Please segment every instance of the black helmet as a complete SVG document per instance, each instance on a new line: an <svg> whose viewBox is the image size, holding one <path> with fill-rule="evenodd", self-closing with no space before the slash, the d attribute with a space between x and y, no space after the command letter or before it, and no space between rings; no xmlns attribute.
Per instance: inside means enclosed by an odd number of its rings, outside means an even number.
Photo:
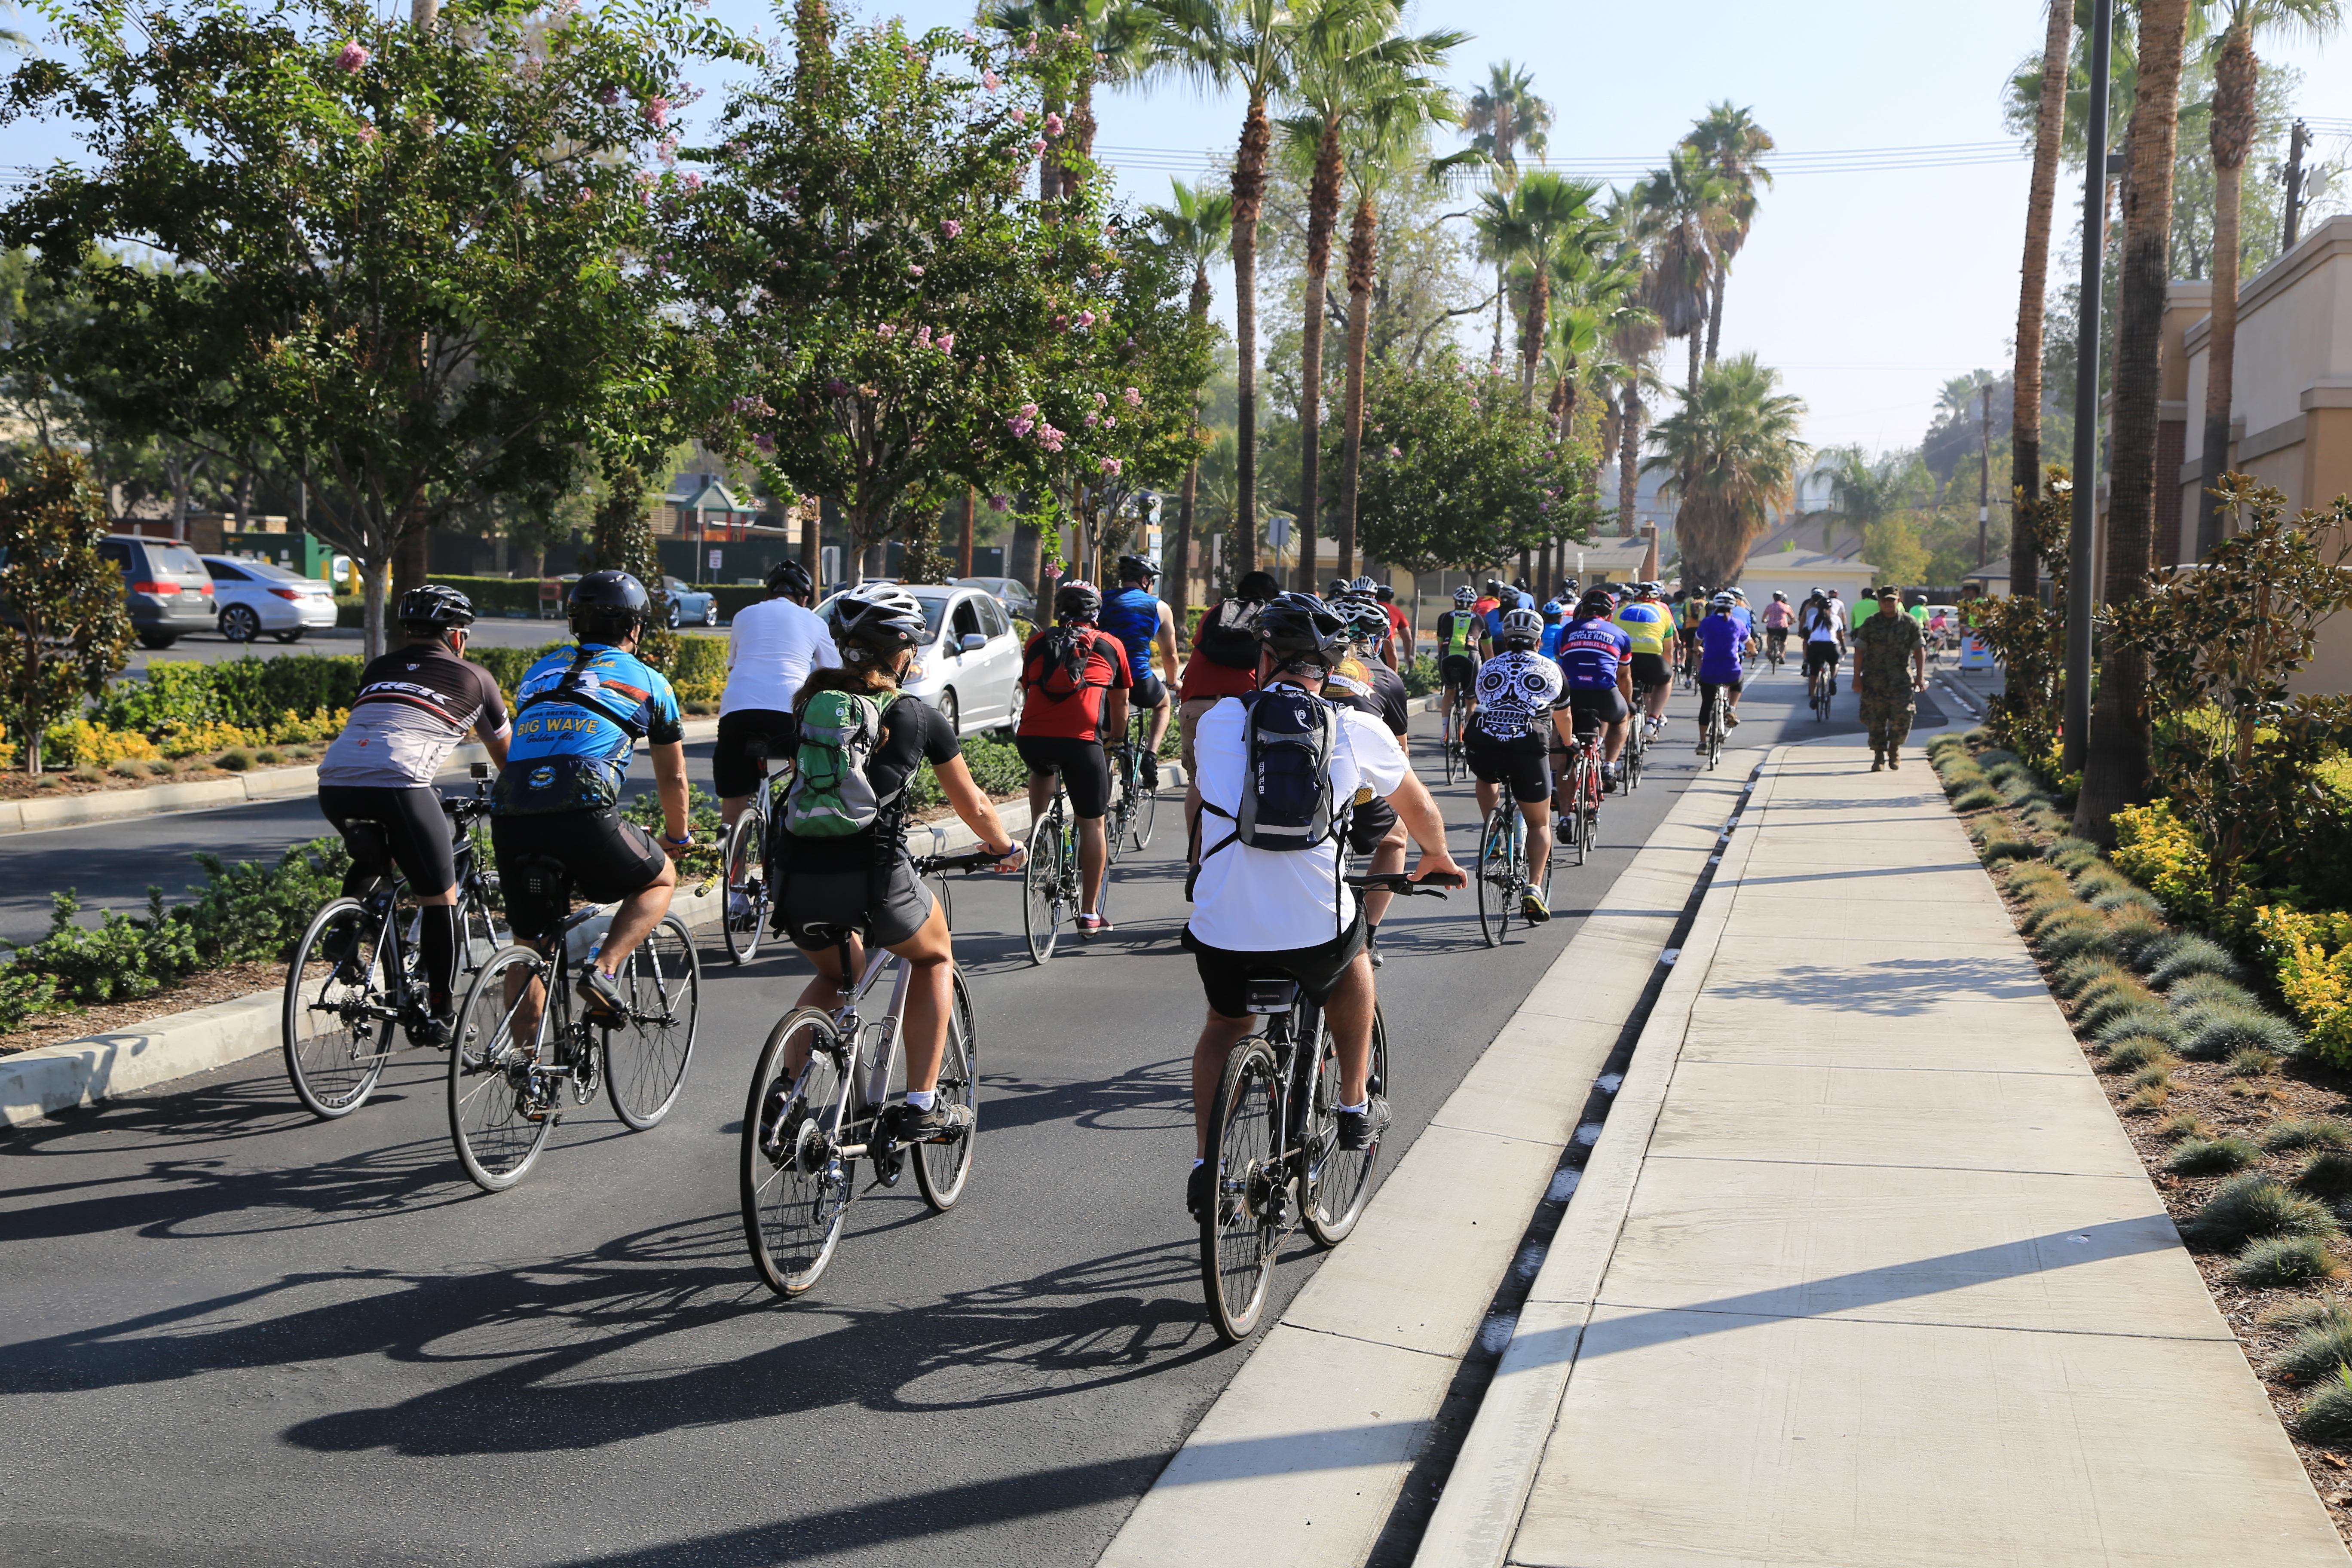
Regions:
<svg viewBox="0 0 2352 1568"><path fill-rule="evenodd" d="M1059 620L1092 620L1098 615L1102 601L1100 591L1092 584L1082 581L1073 581L1063 584L1055 592L1054 605L1055 617Z"/></svg>
<svg viewBox="0 0 2352 1568"><path fill-rule="evenodd" d="M1263 571L1253 571L1244 575L1236 584L1233 597L1241 602L1264 604L1272 600L1281 592L1277 580L1269 573Z"/></svg>
<svg viewBox="0 0 2352 1568"><path fill-rule="evenodd" d="M1375 597L1380 603L1386 604L1394 602L1396 595L1393 586L1385 583L1376 586L1374 592Z"/></svg>
<svg viewBox="0 0 2352 1568"><path fill-rule="evenodd" d="M428 584L411 590L401 596L394 619L404 627L457 628L470 625L477 617L468 597L454 588Z"/></svg>
<svg viewBox="0 0 2352 1568"><path fill-rule="evenodd" d="M1579 614L1587 617L1607 616L1613 613L1616 602L1613 595L1605 588L1596 588L1586 592L1579 605Z"/></svg>
<svg viewBox="0 0 2352 1568"><path fill-rule="evenodd" d="M576 582L569 597L569 622L575 635L589 639L622 636L650 622L653 605L645 585L630 574L616 570L603 570L586 574Z"/></svg>
<svg viewBox="0 0 2352 1568"><path fill-rule="evenodd" d="M1351 585L1348 581L1334 577L1329 583L1323 597L1328 602L1336 600L1349 590Z"/></svg>
<svg viewBox="0 0 2352 1568"><path fill-rule="evenodd" d="M860 662L854 649L890 658L926 640L929 630L920 601L896 584L874 583L849 589L834 600L828 610L835 639L847 662Z"/></svg>
<svg viewBox="0 0 2352 1568"><path fill-rule="evenodd" d="M1156 580L1161 574L1159 564L1148 555L1138 553L1129 553L1118 558L1118 566L1122 582L1145 583Z"/></svg>
<svg viewBox="0 0 2352 1568"><path fill-rule="evenodd" d="M806 567L795 559L785 561L767 573L765 584L770 594L780 594L798 598L806 596L814 589L814 581Z"/></svg>
<svg viewBox="0 0 2352 1568"><path fill-rule="evenodd" d="M1296 592L1281 594L1267 603L1259 614L1257 625L1261 645L1275 655L1279 665L1304 658L1316 659L1328 667L1339 661L1349 641L1348 627L1341 616L1314 595Z"/></svg>

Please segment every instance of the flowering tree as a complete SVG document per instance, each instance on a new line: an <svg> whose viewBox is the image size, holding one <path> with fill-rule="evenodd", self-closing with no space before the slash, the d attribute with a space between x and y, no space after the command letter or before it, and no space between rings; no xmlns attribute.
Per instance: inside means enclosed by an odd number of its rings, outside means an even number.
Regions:
<svg viewBox="0 0 2352 1568"><path fill-rule="evenodd" d="M60 53L19 65L0 104L0 125L28 114L74 121L92 173L55 166L0 216L0 243L37 247L44 269L62 277L97 247L142 247L172 260L169 268L90 268L92 357L121 371L93 395L121 399L120 415L190 443L271 451L310 488L312 527L359 561L366 584L369 652L383 647L386 567L401 544L482 492L546 502L573 486L583 451L616 441L677 391L660 317L662 275L643 263L656 237L652 202L669 175L656 173L686 58L748 51L677 0L621 0L590 15L565 2L535 16L502 0L451 0L430 30L327 0L294 0L254 15L229 0L189 0L176 10L135 11L122 0L58 10Z"/></svg>
<svg viewBox="0 0 2352 1568"><path fill-rule="evenodd" d="M0 704L10 720L29 774L40 773L43 736L48 725L79 713L83 698L99 696L122 663L131 639L121 569L99 552L99 542L107 530L106 509L79 455L44 447L31 457L14 486L0 479L0 596L12 612L0 630Z"/></svg>
<svg viewBox="0 0 2352 1568"><path fill-rule="evenodd" d="M1071 505L1078 483L1125 475L1137 452L1165 437L1135 427L1141 407L1122 401L1144 367L1165 363L1160 313L1181 314L1171 272L1103 212L1091 184L1043 202L1023 190L1024 171L1063 126L1041 101L1067 90L1086 61L1084 46L1060 34L992 43L941 28L913 38L897 23L840 34L815 0L802 0L793 61L746 85L722 113L719 144L696 152L716 173L682 207L677 249L727 363L731 401L716 412L710 439L764 459L775 483L835 497L856 555L935 510L954 485L972 483L1002 511L1022 492Z"/></svg>

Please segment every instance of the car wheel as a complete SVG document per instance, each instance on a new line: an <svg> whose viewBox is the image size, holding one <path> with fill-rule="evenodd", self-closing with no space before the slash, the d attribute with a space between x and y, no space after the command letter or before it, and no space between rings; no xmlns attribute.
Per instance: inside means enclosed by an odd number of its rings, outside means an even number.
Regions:
<svg viewBox="0 0 2352 1568"><path fill-rule="evenodd" d="M701 624L707 626L714 627L719 623L715 598L706 605L701 619Z"/></svg>
<svg viewBox="0 0 2352 1568"><path fill-rule="evenodd" d="M177 634L173 634L142 631L137 634L137 639L142 647L152 650L169 649L178 639Z"/></svg>
<svg viewBox="0 0 2352 1568"><path fill-rule="evenodd" d="M667 625L670 629L675 630L680 626L682 618L679 607L676 602L672 601L667 609Z"/></svg>
<svg viewBox="0 0 2352 1568"><path fill-rule="evenodd" d="M220 612L217 628L226 639L234 643L249 643L257 639L261 630L258 616L249 607L245 605L231 605Z"/></svg>
<svg viewBox="0 0 2352 1568"><path fill-rule="evenodd" d="M961 719L959 700L951 689L943 692L940 700L939 708L951 732L961 736Z"/></svg>

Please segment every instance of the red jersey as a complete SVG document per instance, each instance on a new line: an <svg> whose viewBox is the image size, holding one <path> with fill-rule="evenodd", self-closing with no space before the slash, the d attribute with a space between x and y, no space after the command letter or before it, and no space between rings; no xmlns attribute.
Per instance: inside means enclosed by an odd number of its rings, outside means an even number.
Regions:
<svg viewBox="0 0 2352 1568"><path fill-rule="evenodd" d="M1024 648L1022 679L1026 690L1017 733L1024 736L1099 740L1108 689L1131 688L1132 677L1125 648L1118 639L1093 626L1072 627L1086 643L1080 687L1075 693L1062 694L1063 676L1042 649L1047 631L1034 633Z"/></svg>
<svg viewBox="0 0 2352 1568"><path fill-rule="evenodd" d="M1395 639L1399 656L1409 660L1413 655L1413 639L1407 616L1394 603L1383 603L1383 606L1391 623L1392 636Z"/></svg>
<svg viewBox="0 0 2352 1568"><path fill-rule="evenodd" d="M1199 653L1196 647L1188 658L1182 672L1179 696L1181 701L1239 695L1256 689L1255 662L1250 668L1238 668L1222 664ZM1223 605L1223 600L1209 605L1198 624L1206 625L1215 619Z"/></svg>

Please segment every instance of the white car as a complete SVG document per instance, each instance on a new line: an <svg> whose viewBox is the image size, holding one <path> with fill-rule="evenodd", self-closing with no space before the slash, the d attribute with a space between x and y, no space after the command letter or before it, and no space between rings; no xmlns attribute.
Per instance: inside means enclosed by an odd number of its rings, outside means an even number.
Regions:
<svg viewBox="0 0 2352 1568"><path fill-rule="evenodd" d="M960 736L1013 725L1020 714L1022 647L1003 604L990 593L970 587L901 584L902 589L921 603L927 631L903 688L946 715ZM830 598L821 609L828 617L837 604Z"/></svg>
<svg viewBox="0 0 2352 1568"><path fill-rule="evenodd" d="M218 632L230 642L250 643L266 632L282 643L294 643L310 630L334 627L338 611L329 584L265 561L211 555L201 558L213 581Z"/></svg>

